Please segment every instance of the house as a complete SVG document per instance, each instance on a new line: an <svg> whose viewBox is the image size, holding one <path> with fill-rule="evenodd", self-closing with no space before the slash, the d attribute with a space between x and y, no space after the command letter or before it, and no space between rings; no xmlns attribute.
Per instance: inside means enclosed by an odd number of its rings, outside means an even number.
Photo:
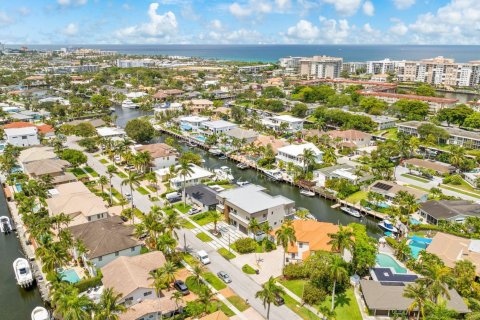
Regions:
<svg viewBox="0 0 480 320"><path fill-rule="evenodd" d="M34 147L22 150L19 155L18 160L22 167L24 167L27 163L35 161L51 159L58 159L58 157L55 153L53 148L52 147L42 146L38 146Z"/></svg>
<svg viewBox="0 0 480 320"><path fill-rule="evenodd" d="M288 132L292 133L293 132L297 132L303 130L303 126L304 120L299 118L294 117L289 115L279 115L277 116L273 116L269 118L263 119L261 121L263 125L276 131Z"/></svg>
<svg viewBox="0 0 480 320"><path fill-rule="evenodd" d="M408 313L409 308L412 304L412 299L404 297L404 291L406 287L406 284L400 283L393 285L386 283L373 280L369 280L361 279L360 284L361 294L366 306L371 314L374 316L390 316L398 312L403 312ZM454 289L449 290L450 299L447 299L447 308L454 310L461 314L469 313L469 310L462 298ZM411 311L415 314L418 310Z"/></svg>
<svg viewBox="0 0 480 320"><path fill-rule="evenodd" d="M97 133L100 137L109 138L122 138L126 136L126 133L123 129L115 127L100 127L96 128Z"/></svg>
<svg viewBox="0 0 480 320"><path fill-rule="evenodd" d="M466 172L462 175L464 175L464 180L472 186L476 188L478 188L480 185L480 167L469 172Z"/></svg>
<svg viewBox="0 0 480 320"><path fill-rule="evenodd" d="M401 185L391 181L379 180L374 182L369 186L369 190L376 193L383 195L387 201L393 201L398 192L403 191L407 192L413 195L418 203L422 203L428 200L428 192L422 190Z"/></svg>
<svg viewBox="0 0 480 320"><path fill-rule="evenodd" d="M353 166L346 164L339 164L332 166L316 170L313 172L314 176L314 181L316 181L316 185L320 187L325 187L326 180L335 179L344 179L348 180L351 184L358 184L369 180L375 177L370 174L361 174L357 173L357 169Z"/></svg>
<svg viewBox="0 0 480 320"><path fill-rule="evenodd" d="M305 143L303 144L289 145L278 149L278 152L276 156L277 161L282 161L286 163L290 162L297 166L301 167L305 167L305 162L303 158L303 153L304 155L305 150L309 150L313 151L315 163L321 163L322 161L323 152L318 149L313 143Z"/></svg>
<svg viewBox="0 0 480 320"><path fill-rule="evenodd" d="M357 130L351 129L349 130L334 130L326 132L326 133L332 140L341 142L341 147L354 148L360 148L369 146L371 142L371 135Z"/></svg>
<svg viewBox="0 0 480 320"><path fill-rule="evenodd" d="M110 288L122 295L121 299L118 303L123 303L127 306L132 306L144 300L159 299L152 284L153 283L149 273L162 267L165 263L166 259L163 253L159 251L152 251L144 254L133 256L121 256L105 265L101 269L103 277L102 282L105 288Z"/></svg>
<svg viewBox="0 0 480 320"><path fill-rule="evenodd" d="M197 116L187 116L179 118L180 128L185 131L191 131L195 132L201 129L203 123L209 121L209 117Z"/></svg>
<svg viewBox="0 0 480 320"><path fill-rule="evenodd" d="M201 183L205 180L207 180L215 174L207 170L194 164L190 164L190 168L192 172L184 177L178 174L175 178L170 179L170 186L175 190L179 190L183 188L185 182L185 186L189 186L196 185Z"/></svg>
<svg viewBox="0 0 480 320"><path fill-rule="evenodd" d="M396 125L397 118L383 115L373 115L363 112L354 112L346 110L344 111L354 114L369 117L373 122L377 124L377 126L376 130L383 130L391 128L394 128Z"/></svg>
<svg viewBox="0 0 480 320"><path fill-rule="evenodd" d="M55 136L55 130L51 125L45 124L41 124L43 125L37 125L38 130L39 134L43 135L46 138L51 138Z"/></svg>
<svg viewBox="0 0 480 320"><path fill-rule="evenodd" d="M217 120L213 121L207 121L202 123L202 128L206 130L208 134L218 134L225 133L237 127L237 125L228 121L222 120Z"/></svg>
<svg viewBox="0 0 480 320"><path fill-rule="evenodd" d="M38 137L38 129L35 127L25 127L23 128L10 128L4 129L5 138L8 143L15 146L20 147L26 147L38 145L41 143Z"/></svg>
<svg viewBox="0 0 480 320"><path fill-rule="evenodd" d="M415 169L419 168L420 169L424 169L431 170L435 173L439 175L443 175L450 174L455 172L456 168L450 164L437 161L422 159L414 158L410 158L412 159L407 159L402 162L403 166L409 168L411 167Z"/></svg>
<svg viewBox="0 0 480 320"><path fill-rule="evenodd" d="M320 222L313 220L292 220L292 226L295 231L296 240L294 244L289 244L286 253L286 263L291 262L299 262L304 260L317 251L331 251L331 245L328 244L331 239L329 235L337 233L339 229L338 225L325 222ZM275 232L271 231L274 238L275 238Z"/></svg>
<svg viewBox="0 0 480 320"><path fill-rule="evenodd" d="M47 124L35 125L34 123L23 121L17 121L19 122L14 122L4 125L4 129L19 128L36 127L38 130L38 134L42 134L45 138L48 138L54 136L55 130L52 126Z"/></svg>
<svg viewBox="0 0 480 320"><path fill-rule="evenodd" d="M101 268L119 257L126 256L135 256L140 255L142 245L141 241L134 237L135 229L134 225L126 225L119 216L115 216L88 223L80 224L69 228L75 240L81 240L87 249L87 253L83 253L81 257L85 262L89 261L93 263L92 267L88 267L91 274L96 274L95 268ZM75 249L73 256L77 259L79 254ZM84 263L88 266L90 264Z"/></svg>
<svg viewBox="0 0 480 320"><path fill-rule="evenodd" d="M70 225L77 225L104 219L108 218L108 209L102 198L99 197L93 193L81 182L76 181L57 185L54 189L48 191L51 197L46 199L49 213L50 216L55 216L64 213L72 218Z"/></svg>
<svg viewBox="0 0 480 320"><path fill-rule="evenodd" d="M425 218L427 223L437 225L439 221L464 222L467 217L480 217L480 204L475 203L465 200L431 200L422 204L419 211L420 215Z"/></svg>
<svg viewBox="0 0 480 320"><path fill-rule="evenodd" d="M73 126L80 124L81 123L87 123L91 124L94 128L97 128L106 126L106 122L104 120L100 119L93 119L89 120L75 120L65 123Z"/></svg>
<svg viewBox="0 0 480 320"><path fill-rule="evenodd" d="M185 188L185 192L187 201L194 204L199 207L201 207L203 212L204 211L214 210L219 202L217 198L217 192L209 187L200 183L199 185L193 185Z"/></svg>
<svg viewBox="0 0 480 320"><path fill-rule="evenodd" d="M213 108L213 102L209 100L205 99L191 99L193 100L188 100L184 102L184 104L185 108L189 110L192 114L198 114L207 110Z"/></svg>
<svg viewBox="0 0 480 320"><path fill-rule="evenodd" d="M287 219L291 218L294 213L294 201L280 195L273 196L266 193L264 187L258 185L250 184L245 186L227 190L220 192L217 196L219 203L216 208L224 214L228 222L243 233L248 234L248 226L251 219L256 218L259 223L268 222L273 228L277 228Z"/></svg>
<svg viewBox="0 0 480 320"><path fill-rule="evenodd" d="M70 172L66 172L65 169L71 165L68 161L57 159L46 159L44 160L33 161L24 165L24 171L30 178L34 179L38 179L44 176L50 176L52 179L52 184L55 185L65 183L73 182L77 181L75 175Z"/></svg>
<svg viewBox="0 0 480 320"><path fill-rule="evenodd" d="M119 320L161 320L172 317L177 314L177 310L181 310L186 304L182 301L176 303L174 298L172 298L172 292L167 292L163 298L155 300L153 299L147 299L143 300L128 308L125 313L119 314Z"/></svg>
<svg viewBox="0 0 480 320"><path fill-rule="evenodd" d="M154 143L156 144L141 145L137 145L132 148L137 152L148 152L152 158L153 170L164 168L168 168L171 166L176 164L179 154L176 149L164 143Z"/></svg>
<svg viewBox="0 0 480 320"><path fill-rule="evenodd" d="M232 139L237 139L241 141L244 141L246 145L247 144L254 142L257 138L258 137L258 133L256 131L247 129L244 129L237 127L225 132L227 133L224 134Z"/></svg>
<svg viewBox="0 0 480 320"><path fill-rule="evenodd" d="M270 146L273 150L275 154L277 154L279 149L289 144L285 141L280 139L278 139L272 136L259 135L254 142L253 142L255 146L260 147L266 147Z"/></svg>

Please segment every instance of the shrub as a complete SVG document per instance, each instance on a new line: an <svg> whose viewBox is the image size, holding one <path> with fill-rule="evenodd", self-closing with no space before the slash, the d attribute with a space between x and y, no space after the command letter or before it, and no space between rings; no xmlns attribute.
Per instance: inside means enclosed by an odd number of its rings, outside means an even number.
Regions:
<svg viewBox="0 0 480 320"><path fill-rule="evenodd" d="M216 251L223 256L222 257L226 258L224 259L230 260L235 258L235 255L227 250L228 249L222 248L221 248Z"/></svg>
<svg viewBox="0 0 480 320"><path fill-rule="evenodd" d="M241 238L243 239L239 239L233 243L233 248L238 252L242 254L255 252L254 251L256 250L257 244L255 240L251 238Z"/></svg>
<svg viewBox="0 0 480 320"><path fill-rule="evenodd" d="M297 279L304 278L306 275L305 269L303 264L299 263L293 264L295 263L291 263L286 265L283 270L283 274L285 278L290 279Z"/></svg>
<svg viewBox="0 0 480 320"><path fill-rule="evenodd" d="M102 284L102 276L101 272L98 268L97 271L97 276L81 280L73 285L81 292L83 292L89 289Z"/></svg>
<svg viewBox="0 0 480 320"><path fill-rule="evenodd" d="M304 285L303 300L304 302L310 305L315 305L319 304L325 300L326 296L326 292L322 289L315 286L309 282Z"/></svg>
<svg viewBox="0 0 480 320"><path fill-rule="evenodd" d="M247 264L245 264L244 266L243 264L242 270L244 273L249 274L255 274L256 272L256 270L254 268Z"/></svg>
<svg viewBox="0 0 480 320"><path fill-rule="evenodd" d="M447 176L443 179L443 183L446 184L461 185L463 180L461 176L457 174L455 175Z"/></svg>

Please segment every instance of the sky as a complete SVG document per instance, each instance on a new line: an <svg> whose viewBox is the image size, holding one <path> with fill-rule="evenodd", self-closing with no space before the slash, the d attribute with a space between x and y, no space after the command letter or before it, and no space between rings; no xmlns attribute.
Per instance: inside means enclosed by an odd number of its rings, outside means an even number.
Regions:
<svg viewBox="0 0 480 320"><path fill-rule="evenodd" d="M0 0L0 42L10 44L480 44L480 0L233 0L159 0L155 1L137 0Z"/></svg>

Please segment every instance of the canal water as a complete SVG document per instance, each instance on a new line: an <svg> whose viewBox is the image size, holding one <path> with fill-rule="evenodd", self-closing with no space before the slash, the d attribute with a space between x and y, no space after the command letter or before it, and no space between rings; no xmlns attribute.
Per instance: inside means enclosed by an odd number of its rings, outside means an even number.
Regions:
<svg viewBox="0 0 480 320"><path fill-rule="evenodd" d="M19 241L14 232L7 235L0 233L0 319L5 320L18 320L23 319L27 320L31 318L31 312L35 307L43 305L39 290L35 287L28 289L23 289L17 286L12 265L14 260L19 257L24 257ZM6 201L4 194L0 190L0 216L10 216Z"/></svg>
<svg viewBox="0 0 480 320"><path fill-rule="evenodd" d="M267 178L264 174L252 169L248 169L242 170L236 167L236 162L229 160L221 160L217 157L199 148L191 148L182 143L182 148L187 149L192 149L195 153L200 154L205 161L204 165L206 168L213 169L223 166L229 166L235 179L236 180L247 181L265 187L268 193L272 195L282 195L294 201L297 208L301 207L307 209L320 221L335 223L345 225L354 222L361 222L365 224L370 235L377 237L381 235L381 231L374 220L369 218L358 219L344 213L340 210L331 208L334 202L318 197L308 197L304 196L299 193L299 188L286 183L275 182ZM124 127L127 121L137 117L152 114L132 109L123 109L117 106L116 110L117 118L117 125ZM162 135L154 142L163 142L166 136Z"/></svg>

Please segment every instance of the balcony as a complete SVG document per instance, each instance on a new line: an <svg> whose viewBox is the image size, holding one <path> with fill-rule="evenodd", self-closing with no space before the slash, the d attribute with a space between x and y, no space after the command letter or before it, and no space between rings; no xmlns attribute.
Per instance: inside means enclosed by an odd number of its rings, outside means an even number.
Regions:
<svg viewBox="0 0 480 320"><path fill-rule="evenodd" d="M244 218L235 212L234 211L230 211L229 214L230 218L235 218L233 219L237 220L246 225L249 225L250 221Z"/></svg>

